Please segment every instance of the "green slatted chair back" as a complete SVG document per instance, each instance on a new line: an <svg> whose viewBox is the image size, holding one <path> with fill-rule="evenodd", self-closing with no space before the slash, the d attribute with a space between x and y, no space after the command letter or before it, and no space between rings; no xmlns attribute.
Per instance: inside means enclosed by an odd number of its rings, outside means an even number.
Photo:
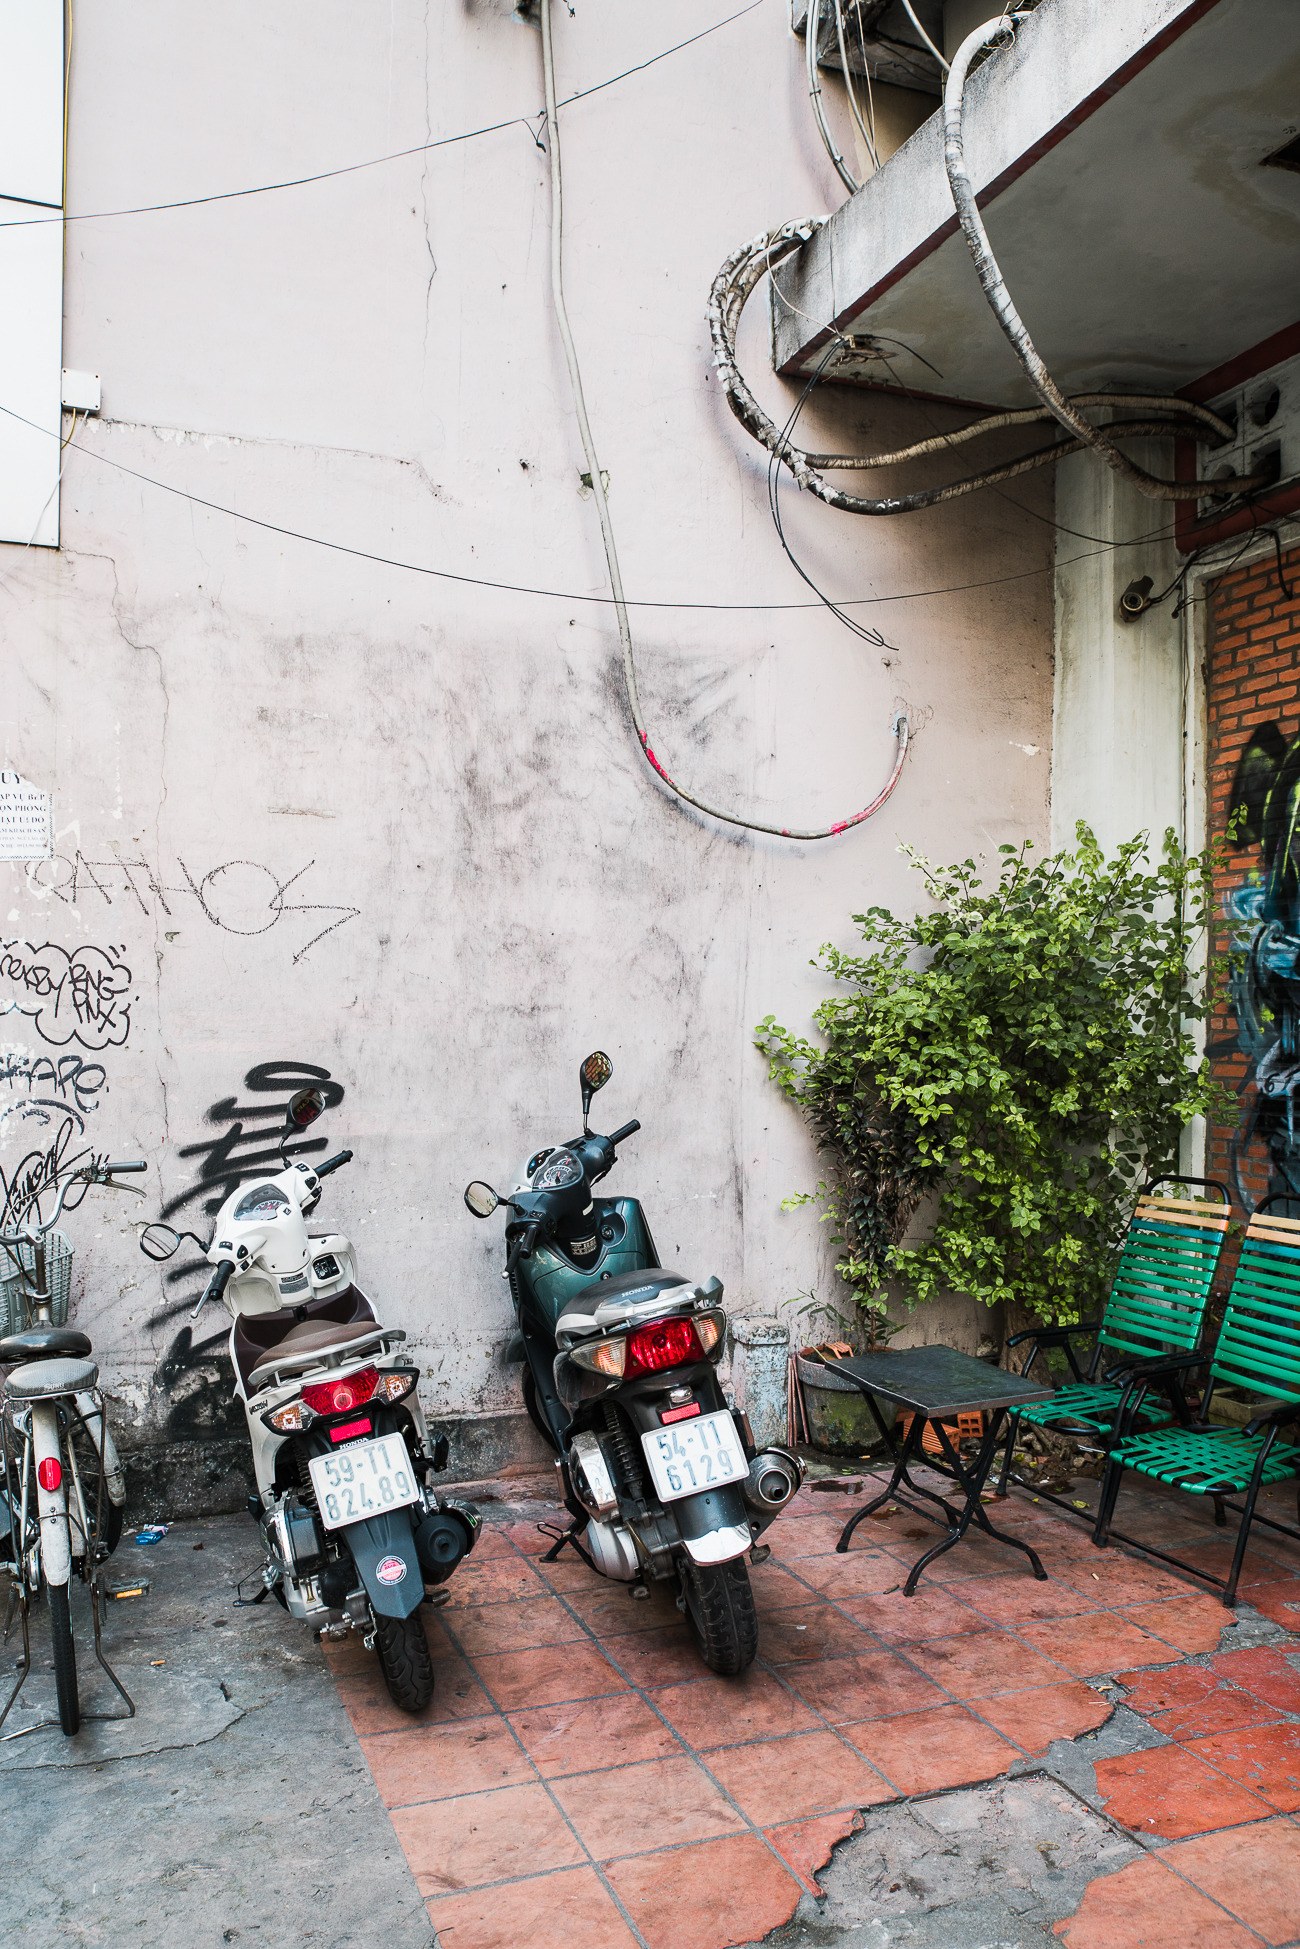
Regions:
<svg viewBox="0 0 1300 1949"><path fill-rule="evenodd" d="M1127 1235L1098 1337L1100 1345L1144 1359L1168 1351L1193 1351L1197 1346L1211 1285L1229 1223L1229 1208L1152 1194L1140 1197ZM1273 1221L1288 1224L1300 1234L1300 1221Z"/></svg>
<svg viewBox="0 0 1300 1949"><path fill-rule="evenodd" d="M1300 1401L1300 1221L1275 1217L1266 1213L1251 1217L1210 1372L1214 1382L1245 1387L1257 1396L1285 1402Z"/></svg>

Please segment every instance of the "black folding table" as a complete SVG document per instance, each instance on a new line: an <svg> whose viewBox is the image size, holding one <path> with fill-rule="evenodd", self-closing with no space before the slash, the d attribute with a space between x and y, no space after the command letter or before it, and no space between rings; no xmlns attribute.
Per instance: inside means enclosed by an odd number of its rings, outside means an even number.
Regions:
<svg viewBox="0 0 1300 1949"><path fill-rule="evenodd" d="M1008 1410L1050 1397L1054 1389L941 1345L872 1353L821 1363L855 1384L865 1397L894 1464L889 1488L852 1516L835 1547L845 1553L856 1525L892 1499L933 1521L939 1521L932 1510L910 1500L913 1495L939 1507L947 1519L948 1535L914 1564L904 1586L904 1596L913 1596L923 1569L962 1538L973 1521L988 1534L1028 1555L1036 1578L1046 1580L1047 1574L1030 1545L995 1528L986 1517L981 1496L1000 1443L1000 1434ZM925 1426L934 1426L942 1454L926 1458L926 1465L951 1478L966 1496L960 1513L940 1495L914 1482L908 1467L920 1457ZM986 1423L977 1457L966 1463L943 1420L982 1410ZM877 1408L878 1397L913 1412L905 1440L899 1445Z"/></svg>

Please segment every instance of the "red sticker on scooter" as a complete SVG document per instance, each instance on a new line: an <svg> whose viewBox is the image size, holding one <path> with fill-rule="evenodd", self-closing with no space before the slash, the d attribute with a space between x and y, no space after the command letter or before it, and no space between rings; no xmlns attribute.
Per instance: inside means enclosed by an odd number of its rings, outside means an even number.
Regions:
<svg viewBox="0 0 1300 1949"><path fill-rule="evenodd" d="M379 1562L376 1569L377 1578L385 1585L394 1585L403 1581L407 1573L407 1567L403 1559L390 1555Z"/></svg>

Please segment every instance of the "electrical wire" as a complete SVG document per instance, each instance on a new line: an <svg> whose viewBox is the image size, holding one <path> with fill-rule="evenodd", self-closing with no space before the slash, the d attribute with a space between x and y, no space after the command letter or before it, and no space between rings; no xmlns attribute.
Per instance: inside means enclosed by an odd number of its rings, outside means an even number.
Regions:
<svg viewBox="0 0 1300 1949"><path fill-rule="evenodd" d="M902 0L903 8L922 41L934 57L945 75L949 72L949 64L926 31L914 10L911 0Z"/></svg>
<svg viewBox="0 0 1300 1949"><path fill-rule="evenodd" d="M469 587L527 595L577 606L617 607L612 596L526 585L451 571L384 555L274 522L192 493L61 435L0 404L0 414L41 434L89 460L176 499L265 532L372 564ZM1050 567L1018 571L973 582L837 599L836 609L879 606L987 590L1055 571ZM625 608L721 614L777 614L805 612L823 607L826 601L783 603L736 603L624 597ZM1142 541L1162 539L1162 532L1117 542L1084 536L1100 545L1056 566L1067 567Z"/></svg>
<svg viewBox="0 0 1300 1949"><path fill-rule="evenodd" d="M1287 601L1294 601L1294 587L1288 587L1283 575L1282 560L1282 547L1279 533L1275 528L1269 531L1274 541L1276 556L1276 574L1280 590Z"/></svg>
<svg viewBox="0 0 1300 1949"><path fill-rule="evenodd" d="M820 134L828 155L842 182L852 196L861 186L849 169L832 135L822 107L818 60L818 48L822 0L808 0L805 39L805 60L810 100Z"/></svg>
<svg viewBox="0 0 1300 1949"><path fill-rule="evenodd" d="M871 647L882 649L892 647L878 630L865 628L826 595L807 572L792 550L787 539L781 514L779 489L781 468L774 452L769 457L767 480L769 506L775 529L783 551L798 575L837 619ZM822 375L832 349L828 349L818 370L813 373L796 402L782 431L783 437L789 439L805 404Z"/></svg>
<svg viewBox="0 0 1300 1949"><path fill-rule="evenodd" d="M313 174L233 190L153 204L37 218L4 220L0 228L19 227L45 222L81 222L165 212L242 199L303 187L381 166L522 125L530 128L527 118L514 115L502 121L417 145L411 148ZM617 74L565 98L562 107L574 104L636 75L734 23L766 4L766 0L751 0L749 4L686 39ZM65 165L66 169L66 125L65 121ZM68 60L71 54L69 37Z"/></svg>
<svg viewBox="0 0 1300 1949"><path fill-rule="evenodd" d="M859 108L848 55L843 14L843 0L832 0L837 42L846 93L851 113L859 131L873 169L880 168L874 140L874 132L870 133ZM862 42L860 10L856 16L859 27L859 39Z"/></svg>
<svg viewBox="0 0 1300 1949"><path fill-rule="evenodd" d="M963 114L965 85L973 58L990 44L1002 51L1014 43L1016 28L1032 16L1022 9L986 23L969 34L953 58L944 93L945 165L956 210L985 296L1029 383L1056 420L1074 436L1074 444L1061 452L1087 447L1100 454L1109 466L1150 499L1183 500L1204 498L1205 483L1166 481L1138 466L1114 446L1115 426L1105 429L1110 438L1089 424L1057 387L1028 334L991 249L964 159ZM1262 476L1232 477L1214 485L1217 493L1244 493L1267 484Z"/></svg>
<svg viewBox="0 0 1300 1949"><path fill-rule="evenodd" d="M598 512L617 617L627 698L640 746L652 769L675 796L721 822L746 830L806 841L834 837L865 821L889 798L901 774L910 739L907 714L898 712L892 726L897 748L893 767L885 786L868 805L854 815L825 828L801 830L772 825L716 807L680 785L670 776L652 749L640 705L629 616L623 592L620 566L600 465L588 419L580 369L564 298L562 238L563 184L551 25L551 0L539 0L551 183L551 266L554 309L571 382L578 426Z"/></svg>
<svg viewBox="0 0 1300 1949"><path fill-rule="evenodd" d="M811 455L793 445L761 408L740 371L736 354L736 336L743 308L761 279L813 237L830 219L815 216L760 235L727 257L711 286L708 314L715 364L730 409L747 431L789 468L799 485L829 505L847 512L871 516L897 515L936 506L1057 460L1094 443L1092 427L1081 421L1089 437L1060 441L979 473L941 486L877 499L850 495L822 479L824 467L857 469L894 465L921 452L938 450L927 441L895 454L881 456ZM1176 398L1158 398L1156 403L1167 418L1118 422L1107 429L1113 438L1147 437L1209 426L1220 439L1231 438L1232 428L1208 409ZM1017 421L998 413L964 430L964 438ZM1016 409L1040 421L1059 417L1053 408ZM829 328L848 350L857 352L856 342ZM1103 395L1108 407L1125 396Z"/></svg>
<svg viewBox="0 0 1300 1949"><path fill-rule="evenodd" d="M72 416L73 423L67 439L60 442L60 462L58 475L37 517L25 548L30 549L46 513L59 488L67 462L64 456L68 447L72 442L76 429L76 410ZM87 408L87 414L83 415L83 426L88 413Z"/></svg>

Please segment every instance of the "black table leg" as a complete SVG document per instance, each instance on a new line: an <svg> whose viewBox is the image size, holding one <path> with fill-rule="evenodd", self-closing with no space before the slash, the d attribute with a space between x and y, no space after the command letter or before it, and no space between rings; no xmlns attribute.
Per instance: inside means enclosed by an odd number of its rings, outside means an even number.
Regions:
<svg viewBox="0 0 1300 1949"><path fill-rule="evenodd" d="M947 1538L919 1560L910 1573L904 1588L904 1595L913 1595L921 1570L963 1537L972 1521L1001 1543L1017 1548L1028 1556L1036 1579L1045 1582L1048 1576L1033 1548L1020 1539L1000 1531L987 1519L981 1497L998 1445L1000 1428L1006 1409L990 1410L989 1425L974 1463L969 1468L964 1465L943 1424L935 1423L936 1431L951 1471L966 1493L965 1505L955 1527Z"/></svg>
<svg viewBox="0 0 1300 1949"><path fill-rule="evenodd" d="M887 1502L895 1498L910 1507L907 1495L899 1493L898 1485L901 1481L912 1494L938 1504L953 1526L959 1521L958 1515L942 1497L914 1482L908 1471L908 1462L914 1460L921 1449L925 1420L919 1413L913 1416L901 1450L880 1414L873 1395L862 1390L895 1466L888 1488L852 1516L846 1525L836 1546L837 1553L844 1553L858 1524ZM926 1510L918 1509L917 1513L934 1520Z"/></svg>

